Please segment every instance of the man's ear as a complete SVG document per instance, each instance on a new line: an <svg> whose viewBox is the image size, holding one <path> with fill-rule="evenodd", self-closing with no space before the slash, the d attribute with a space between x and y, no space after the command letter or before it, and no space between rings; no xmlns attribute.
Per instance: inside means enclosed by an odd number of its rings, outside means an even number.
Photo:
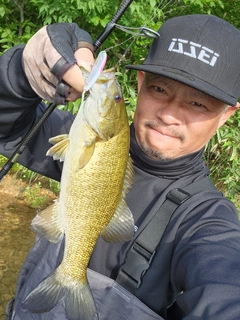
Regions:
<svg viewBox="0 0 240 320"><path fill-rule="evenodd" d="M142 85L143 80L145 75L145 72L141 71L139 71L137 72L138 86L138 94L140 90L140 89Z"/></svg>
<svg viewBox="0 0 240 320"><path fill-rule="evenodd" d="M218 128L219 128L233 115L236 110L240 109L240 103L236 103L238 104L234 107L231 106L227 106L227 107L223 113L219 121Z"/></svg>

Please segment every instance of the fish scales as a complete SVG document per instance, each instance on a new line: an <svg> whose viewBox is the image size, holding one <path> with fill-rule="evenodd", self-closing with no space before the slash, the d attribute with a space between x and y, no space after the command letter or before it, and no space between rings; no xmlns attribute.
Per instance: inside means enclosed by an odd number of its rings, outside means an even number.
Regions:
<svg viewBox="0 0 240 320"><path fill-rule="evenodd" d="M119 85L112 70L106 70L101 75L90 91L90 95L82 105L68 135L61 135L50 140L54 145L47 153L57 159L64 160L59 199L50 207L44 210L35 217L32 223L33 230L54 243L58 242L64 234L65 238L65 244L63 260L57 269L35 288L26 298L23 303L23 307L26 311L35 312L46 312L50 310L64 297L67 318L71 320L90 320L97 316L95 305L88 284L86 272L90 258L97 240L100 235L107 241L129 241L134 232L134 223L132 215L124 200L126 194L132 182L133 176L133 170L131 160L129 156L129 130L128 119L124 102Z"/></svg>
<svg viewBox="0 0 240 320"><path fill-rule="evenodd" d="M69 257L66 257L67 264L65 273L69 273L69 267L77 273L77 277L81 277L84 282L86 281L86 270L89 260L89 256L92 252L98 237L101 232L108 224L120 200L123 181L122 177L125 173L124 161L121 160L128 152L125 147L126 143L119 151L118 145L119 135L103 143L100 142L96 143L93 157L90 160L86 167L76 173L74 170L70 173L74 176L73 183L69 183L67 187L67 202L66 206L69 213L75 216L68 222L70 230L81 229L85 230L84 235L76 241L76 235L66 233L66 255L70 252ZM79 259L76 259L80 253L82 256L81 262L79 266ZM76 190L82 190L80 195L76 196ZM79 206L81 210L77 215L76 209ZM124 130L123 134L127 136L128 132ZM107 187L104 192L104 198L102 190ZM85 263L82 260L86 256ZM73 253L71 248L75 248ZM97 174L92 174L97 171Z"/></svg>

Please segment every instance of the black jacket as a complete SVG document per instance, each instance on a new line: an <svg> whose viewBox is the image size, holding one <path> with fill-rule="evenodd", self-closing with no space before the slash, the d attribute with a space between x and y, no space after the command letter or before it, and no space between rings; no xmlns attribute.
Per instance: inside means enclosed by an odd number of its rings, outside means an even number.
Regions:
<svg viewBox="0 0 240 320"><path fill-rule="evenodd" d="M183 319L198 320L235 320L240 319L240 280L239 276L240 264L240 226L234 205L223 197L215 200L213 192L212 198L195 207L196 195L176 210L165 232L151 267L144 276L142 284L135 294L138 298L163 318L167 320L167 309L175 300L182 311ZM202 160L203 150L171 161L159 161L151 159L143 153L136 143L133 125L131 131L131 147L130 152L134 162L135 177L133 187L127 196L127 202L133 213L137 229L136 237L163 202L168 191L174 188L182 187L207 175L209 171ZM21 63L22 46L20 46L9 51L0 57L0 85L0 153L9 157L24 135L44 110L45 106L31 89L25 76ZM53 178L59 180L61 172L61 164L45 157L46 152L50 146L47 141L51 137L64 132L68 132L74 117L66 112L55 110L47 120L40 132L21 157L20 162L31 169ZM64 244L55 249L44 239L39 239L31 250L20 274L16 296L16 301L20 302L27 287L33 286L33 277L38 282L55 268L61 260ZM108 277L115 279L131 243L117 244L107 244L100 238L96 246L89 265L90 268ZM207 189L205 195L209 195Z"/></svg>

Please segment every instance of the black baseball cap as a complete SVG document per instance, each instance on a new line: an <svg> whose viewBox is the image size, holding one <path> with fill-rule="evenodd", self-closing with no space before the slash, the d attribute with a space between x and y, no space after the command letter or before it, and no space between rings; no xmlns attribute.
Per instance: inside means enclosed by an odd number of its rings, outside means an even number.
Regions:
<svg viewBox="0 0 240 320"><path fill-rule="evenodd" d="M159 31L160 37L155 39L145 60L142 65L129 65L125 67L131 69L140 70L165 76L197 89L210 95L231 106L235 106L240 95L240 31L228 22L213 15L201 14L188 15L175 17L163 23Z"/></svg>

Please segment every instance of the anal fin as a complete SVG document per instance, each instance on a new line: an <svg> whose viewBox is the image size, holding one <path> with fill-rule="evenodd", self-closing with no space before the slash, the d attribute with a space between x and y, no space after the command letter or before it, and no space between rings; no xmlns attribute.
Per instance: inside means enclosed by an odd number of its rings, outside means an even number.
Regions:
<svg viewBox="0 0 240 320"><path fill-rule="evenodd" d="M58 213L58 209L57 202L56 200L54 203L42 211L38 213L34 219L32 221L31 225L31 229L36 233L44 237L48 240L53 243L57 243L60 240L64 233L63 224Z"/></svg>

